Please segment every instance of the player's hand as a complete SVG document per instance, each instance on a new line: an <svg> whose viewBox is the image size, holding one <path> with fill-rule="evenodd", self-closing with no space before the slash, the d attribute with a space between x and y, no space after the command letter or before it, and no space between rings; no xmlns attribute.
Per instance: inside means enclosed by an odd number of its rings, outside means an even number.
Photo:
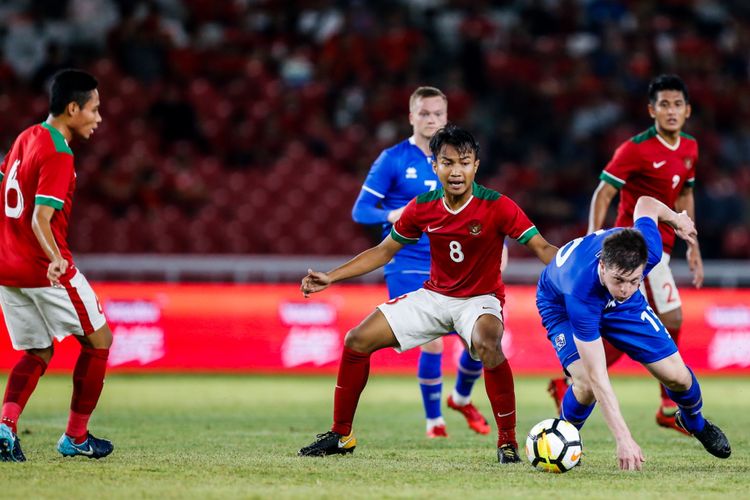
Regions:
<svg viewBox="0 0 750 500"><path fill-rule="evenodd" d="M688 216L686 211L683 210L682 212L678 213L674 223L675 234L684 240L690 245L697 245L697 232L693 220Z"/></svg>
<svg viewBox="0 0 750 500"><path fill-rule="evenodd" d="M405 206L400 208L390 211L387 216L387 219L389 223L394 224L401 216L405 208Z"/></svg>
<svg viewBox="0 0 750 500"><path fill-rule="evenodd" d="M704 280L704 272L702 259L699 248L697 245L688 245L686 256L690 270L693 275L692 283L697 289L701 288Z"/></svg>
<svg viewBox="0 0 750 500"><path fill-rule="evenodd" d="M645 462L645 458L638 444L630 437L623 439L617 441L617 455L619 467L622 470L632 471L630 470L640 471L642 468L642 463Z"/></svg>
<svg viewBox="0 0 750 500"><path fill-rule="evenodd" d="M308 274L302 279L301 286L301 290L305 298L310 296L309 295L323 290L329 286L331 282L330 278L326 273L316 272L311 269L308 269Z"/></svg>
<svg viewBox="0 0 750 500"><path fill-rule="evenodd" d="M48 267L47 277L52 285L57 287L61 286L59 279L65 274L67 270L69 265L67 260L63 258L57 258L51 262Z"/></svg>

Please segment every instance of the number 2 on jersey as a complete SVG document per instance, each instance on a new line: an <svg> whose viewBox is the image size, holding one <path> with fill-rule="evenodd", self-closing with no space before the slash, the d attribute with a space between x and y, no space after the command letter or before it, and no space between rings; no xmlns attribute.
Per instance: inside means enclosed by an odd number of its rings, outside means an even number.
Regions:
<svg viewBox="0 0 750 500"><path fill-rule="evenodd" d="M24 205L24 200L17 177L17 169L20 164L20 160L17 159L12 165L8 173L8 178L6 182L4 195L5 207L5 214L7 217L16 219L20 217L23 211ZM15 191L17 197L15 206L11 207L9 201L9 191Z"/></svg>

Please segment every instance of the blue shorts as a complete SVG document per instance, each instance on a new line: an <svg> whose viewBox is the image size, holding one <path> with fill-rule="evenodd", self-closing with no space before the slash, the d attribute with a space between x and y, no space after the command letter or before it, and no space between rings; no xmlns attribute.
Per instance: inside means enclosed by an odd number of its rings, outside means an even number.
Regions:
<svg viewBox="0 0 750 500"><path fill-rule="evenodd" d="M662 360L678 351L677 347L667 330L650 307L642 294L638 290L635 295L625 302L605 312L600 323L600 335L635 361L642 363L651 363ZM549 339L563 368L565 368L580 357L574 341L572 328L564 305L549 299L537 292L537 306Z"/></svg>
<svg viewBox="0 0 750 500"><path fill-rule="evenodd" d="M407 272L394 272L386 275L385 279L388 291L389 299L392 299L419 289L423 287L425 281L429 279L429 272L424 273L420 272L409 271Z"/></svg>
<svg viewBox="0 0 750 500"><path fill-rule="evenodd" d="M423 288L425 281L429 279L429 272L422 273L420 272L409 271L405 272L397 272L386 274L385 279L388 291L389 300L400 296ZM452 334L457 332L449 332Z"/></svg>

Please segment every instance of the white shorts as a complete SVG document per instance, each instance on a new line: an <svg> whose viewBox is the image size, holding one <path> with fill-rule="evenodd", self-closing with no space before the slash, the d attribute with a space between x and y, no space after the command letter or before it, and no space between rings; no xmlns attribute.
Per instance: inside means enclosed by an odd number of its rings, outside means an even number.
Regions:
<svg viewBox="0 0 750 500"><path fill-rule="evenodd" d="M681 300L669 264L671 256L667 253L663 251L661 260L651 271L641 285L641 291L647 298L650 304L658 314L663 314L672 311L681 307Z"/></svg>
<svg viewBox="0 0 750 500"><path fill-rule="evenodd" d="M53 337L60 340L72 334L80 336L90 334L104 326L106 320L95 293L82 273L78 270L70 281L62 287L53 287L21 288L0 286L0 302L13 347L17 350L43 349L51 346Z"/></svg>
<svg viewBox="0 0 750 500"><path fill-rule="evenodd" d="M484 295L467 298L458 298L450 297L421 288L415 291L388 301L378 306L391 327L400 346L394 350L401 352L427 343L454 331L463 339L473 359L479 359L473 348L471 338L474 325L479 317L485 314L490 314L503 321L501 303L494 295Z"/></svg>

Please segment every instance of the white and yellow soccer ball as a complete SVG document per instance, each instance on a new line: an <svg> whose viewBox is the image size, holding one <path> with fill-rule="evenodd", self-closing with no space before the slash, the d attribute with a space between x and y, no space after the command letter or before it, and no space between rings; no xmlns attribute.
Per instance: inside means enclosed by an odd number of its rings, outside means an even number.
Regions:
<svg viewBox="0 0 750 500"><path fill-rule="evenodd" d="M576 427L566 421L554 418L544 420L533 426L529 432L526 441L525 449L528 460L536 469L547 472L560 473L567 472L578 464L582 453L582 443L579 432Z"/></svg>

